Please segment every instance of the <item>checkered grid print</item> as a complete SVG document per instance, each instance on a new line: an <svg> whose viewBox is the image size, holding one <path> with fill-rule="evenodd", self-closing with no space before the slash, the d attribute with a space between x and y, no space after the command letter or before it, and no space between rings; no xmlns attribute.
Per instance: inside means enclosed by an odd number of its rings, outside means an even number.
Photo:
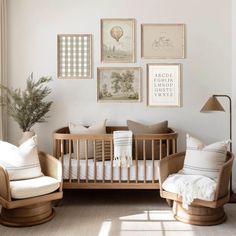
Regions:
<svg viewBox="0 0 236 236"><path fill-rule="evenodd" d="M66 34L68 35L58 35L58 78L91 78L91 35L80 34L72 35Z"/></svg>

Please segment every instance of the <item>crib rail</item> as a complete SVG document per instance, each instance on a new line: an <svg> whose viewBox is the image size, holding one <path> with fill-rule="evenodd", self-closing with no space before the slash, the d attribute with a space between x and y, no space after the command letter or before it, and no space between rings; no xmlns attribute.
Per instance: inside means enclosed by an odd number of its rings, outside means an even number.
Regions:
<svg viewBox="0 0 236 236"><path fill-rule="evenodd" d="M112 134L83 135L66 133L66 129L64 133L59 133L57 132L53 134L54 149L53 151L55 157L61 160L63 168L63 174L64 178L63 185L64 188L94 188L98 189L113 188L131 189L129 188L142 189L154 189L159 188L158 175L158 160L159 160L166 156L177 152L177 133L173 132L165 134L142 134L133 136L133 164L130 168L113 166L113 152L114 146Z"/></svg>

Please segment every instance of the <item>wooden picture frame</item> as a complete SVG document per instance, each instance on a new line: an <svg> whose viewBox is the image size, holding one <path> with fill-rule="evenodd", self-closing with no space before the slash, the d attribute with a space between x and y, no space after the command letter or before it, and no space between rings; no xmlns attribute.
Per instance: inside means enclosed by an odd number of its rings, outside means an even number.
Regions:
<svg viewBox="0 0 236 236"><path fill-rule="evenodd" d="M131 63L135 62L135 19L126 19L120 18L122 19L101 19L101 62L106 63Z"/></svg>
<svg viewBox="0 0 236 236"><path fill-rule="evenodd" d="M141 57L144 59L181 59L185 58L185 24L141 24Z"/></svg>
<svg viewBox="0 0 236 236"><path fill-rule="evenodd" d="M92 34L59 34L57 37L57 55L58 53L57 60L57 73L59 79L92 79Z"/></svg>
<svg viewBox="0 0 236 236"><path fill-rule="evenodd" d="M111 68L111 67L102 67L97 69L97 100L104 102L141 102L141 67L115 67Z"/></svg>
<svg viewBox="0 0 236 236"><path fill-rule="evenodd" d="M147 64L147 106L176 107L180 107L181 105L181 64Z"/></svg>

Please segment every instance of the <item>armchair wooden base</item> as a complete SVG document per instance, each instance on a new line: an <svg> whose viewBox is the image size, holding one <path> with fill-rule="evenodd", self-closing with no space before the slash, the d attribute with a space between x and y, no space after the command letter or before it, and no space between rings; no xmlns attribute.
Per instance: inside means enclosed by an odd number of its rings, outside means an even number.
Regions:
<svg viewBox="0 0 236 236"><path fill-rule="evenodd" d="M174 201L173 208L173 213L175 218L180 221L186 223L196 225L207 226L220 224L226 220L226 214L225 214L223 206L221 206L217 208L212 208L194 205L190 205L187 210L182 207L182 203L177 201Z"/></svg>
<svg viewBox="0 0 236 236"><path fill-rule="evenodd" d="M31 226L41 224L51 220L55 215L55 211L52 207L51 201L47 202L44 202L22 207L12 209L8 209L3 207L1 213L0 223L6 226L19 227Z"/></svg>

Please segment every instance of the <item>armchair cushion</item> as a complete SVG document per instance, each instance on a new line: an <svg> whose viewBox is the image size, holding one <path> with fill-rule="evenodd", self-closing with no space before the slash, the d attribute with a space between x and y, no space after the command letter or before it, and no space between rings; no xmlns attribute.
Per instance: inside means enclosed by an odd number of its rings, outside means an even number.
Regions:
<svg viewBox="0 0 236 236"><path fill-rule="evenodd" d="M210 178L204 176L196 175L187 175L176 173L178 174L173 174L168 176L166 180L163 182L162 187L165 191L177 194L178 196L183 198L182 199L183 207L187 209L194 199L199 199L208 201L212 201L215 199L216 187L217 183L213 180Z"/></svg>
<svg viewBox="0 0 236 236"><path fill-rule="evenodd" d="M184 162L184 166L182 170L183 175L184 174L203 175L205 176L213 179L217 179L219 175L220 170L224 163L226 159L226 156L228 147L230 140L219 142L214 143L207 146L201 141L195 138L188 135L187 136L187 141L186 139L187 144L186 153Z"/></svg>
<svg viewBox="0 0 236 236"><path fill-rule="evenodd" d="M0 164L5 167L8 173L9 177L10 180L14 180L27 179L38 177L43 175L42 174L38 155L37 146L36 136L34 136L26 141L18 147L14 145L7 142L1 141L0 142Z"/></svg>
<svg viewBox="0 0 236 236"><path fill-rule="evenodd" d="M58 189L60 185L59 181L51 177L45 176L41 176L41 177L30 179L24 180L10 181L10 185L11 197L17 199L21 199L34 197L44 195L53 192Z"/></svg>

